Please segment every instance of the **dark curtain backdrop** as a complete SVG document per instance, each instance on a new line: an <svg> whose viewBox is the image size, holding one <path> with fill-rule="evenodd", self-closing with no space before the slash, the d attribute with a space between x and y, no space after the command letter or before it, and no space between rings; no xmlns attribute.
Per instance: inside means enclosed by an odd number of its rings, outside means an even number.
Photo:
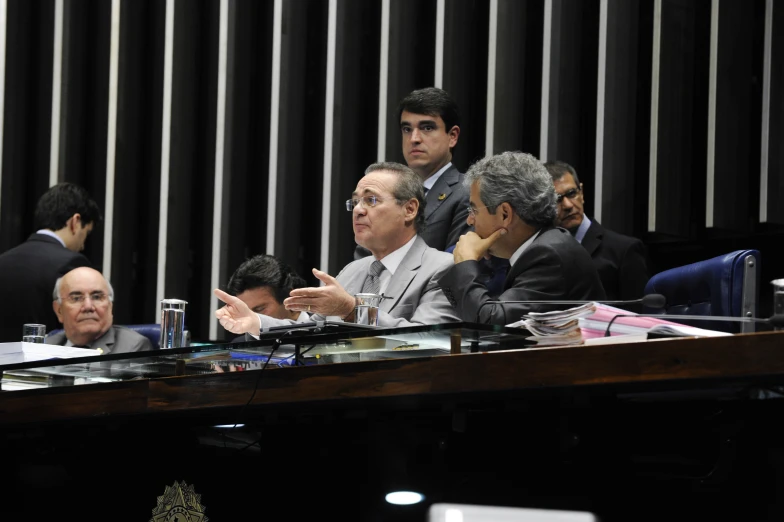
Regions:
<svg viewBox="0 0 784 522"><path fill-rule="evenodd" d="M490 43L491 0L446 0L443 18L443 70L436 72L438 2L391 1L390 6L386 118L379 121L382 0L335 0L331 43L329 0L282 0L277 49L274 1L227 0L227 47L220 48L221 0L137 0L120 2L114 191L108 195L107 148L109 121L112 2L64 0L61 59L55 53L56 1L8 0L0 217L0 251L19 245L32 231L33 205L50 184L53 92L60 90L56 178L85 185L102 208L114 207L109 235L102 222L88 240L86 254L98 268L109 269L116 292L116 322L130 324L156 321L159 296L188 299L187 322L195 341L211 339L213 273L221 286L244 258L264 252L277 254L314 284L313 266L335 273L353 257L353 233L343 204L367 165L377 159L379 124L387 131L382 149L387 160L402 161L396 106L411 89L433 85L437 77L460 105L463 126L453 162L463 171L488 152L521 150L574 164L586 188L586 211L610 228L645 240L655 272L746 247L762 250L761 316L770 313L770 280L781 276L784 212L780 203L784 177L784 68L784 37L775 30L784 18L784 6L759 0L721 0L717 46L711 48L711 2L677 0L498 0L497 32ZM164 86L168 74L172 87L167 187L162 191ZM490 44L496 51L493 148L487 151L488 71ZM174 8L172 71L165 71L167 5ZM222 156L217 156L219 84L225 80ZM711 56L715 56L715 107L710 107ZM53 65L60 59L62 82L53 87ZM268 218L274 216L274 240L268 249ZM327 187L331 194L326 213L321 200ZM766 47L766 16L774 29ZM715 114L712 147L709 137L710 114ZM216 157L223 157L222 178L216 173ZM324 215L329 217L328 235L321 236ZM218 68L222 51L226 60L226 76ZM270 175L276 180L274 197L269 197ZM276 151L276 169L270 173L271 151ZM216 206L215 191L221 182L223 193ZM169 210L161 216L162 196ZM219 218L217 241L212 227ZM327 73L334 62L334 80Z"/></svg>

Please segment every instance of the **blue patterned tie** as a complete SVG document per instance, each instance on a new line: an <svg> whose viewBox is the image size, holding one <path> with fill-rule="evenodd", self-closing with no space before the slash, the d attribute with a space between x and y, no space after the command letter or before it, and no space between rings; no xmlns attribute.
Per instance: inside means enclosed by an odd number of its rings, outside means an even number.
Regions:
<svg viewBox="0 0 784 522"><path fill-rule="evenodd" d="M366 278L363 285L362 293L378 294L380 289L380 275L385 269L384 265L380 261L376 260L371 264Z"/></svg>

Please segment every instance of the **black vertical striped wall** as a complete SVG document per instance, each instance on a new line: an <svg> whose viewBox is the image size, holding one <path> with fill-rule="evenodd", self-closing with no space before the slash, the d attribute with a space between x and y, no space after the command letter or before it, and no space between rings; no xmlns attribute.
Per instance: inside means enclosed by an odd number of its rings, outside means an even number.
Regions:
<svg viewBox="0 0 784 522"><path fill-rule="evenodd" d="M402 161L395 108L399 99L412 89L437 84L449 91L461 106L462 130L454 158L461 171L486 154L517 149L574 164L586 188L586 210L609 227L647 241L655 272L743 247L762 249L763 282L784 275L778 245L784 237L784 37L774 30L784 22L784 6L769 0L39 0L1 0L4 48L0 222L0 251L21 243L31 231L34 203L52 182L71 181L85 186L108 215L88 240L86 255L110 276L116 291L115 317L118 323L154 322L161 296L188 299L188 323L195 339L221 338L224 334L211 319L216 303L211 294L247 256L266 252L278 255L315 283L309 269L317 266L334 274L352 258L353 235L343 203L368 164L379 159Z"/></svg>

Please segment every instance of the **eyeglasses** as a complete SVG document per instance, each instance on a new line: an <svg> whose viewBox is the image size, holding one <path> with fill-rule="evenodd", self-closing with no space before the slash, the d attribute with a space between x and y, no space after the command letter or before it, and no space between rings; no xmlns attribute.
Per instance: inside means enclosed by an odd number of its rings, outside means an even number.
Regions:
<svg viewBox="0 0 784 522"><path fill-rule="evenodd" d="M572 200L580 193L580 188L573 188L562 194L556 194L556 199L557 203L561 203L564 198Z"/></svg>
<svg viewBox="0 0 784 522"><path fill-rule="evenodd" d="M81 293L74 293L67 295L64 299L69 303L75 305L81 305L88 297L94 303L98 303L103 304L109 297L106 293L98 291L89 294L89 296Z"/></svg>
<svg viewBox="0 0 784 522"><path fill-rule="evenodd" d="M346 210L350 212L361 203L365 208L374 207L380 202L383 202L384 200L378 196L372 195L357 198L353 198L346 201Z"/></svg>
<svg viewBox="0 0 784 522"><path fill-rule="evenodd" d="M476 217L478 210L482 208L489 208L489 206L475 207L471 206L473 205L469 205L468 204L467 209L469 216L474 217Z"/></svg>

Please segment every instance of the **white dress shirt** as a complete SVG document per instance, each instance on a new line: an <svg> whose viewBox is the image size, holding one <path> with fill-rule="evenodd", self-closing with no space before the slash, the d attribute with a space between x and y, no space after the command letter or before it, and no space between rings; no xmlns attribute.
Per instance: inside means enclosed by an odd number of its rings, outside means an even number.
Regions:
<svg viewBox="0 0 784 522"><path fill-rule="evenodd" d="M510 266L513 266L523 253L532 243L542 230L539 230L534 234L519 247L512 255L509 260L510 262Z"/></svg>

